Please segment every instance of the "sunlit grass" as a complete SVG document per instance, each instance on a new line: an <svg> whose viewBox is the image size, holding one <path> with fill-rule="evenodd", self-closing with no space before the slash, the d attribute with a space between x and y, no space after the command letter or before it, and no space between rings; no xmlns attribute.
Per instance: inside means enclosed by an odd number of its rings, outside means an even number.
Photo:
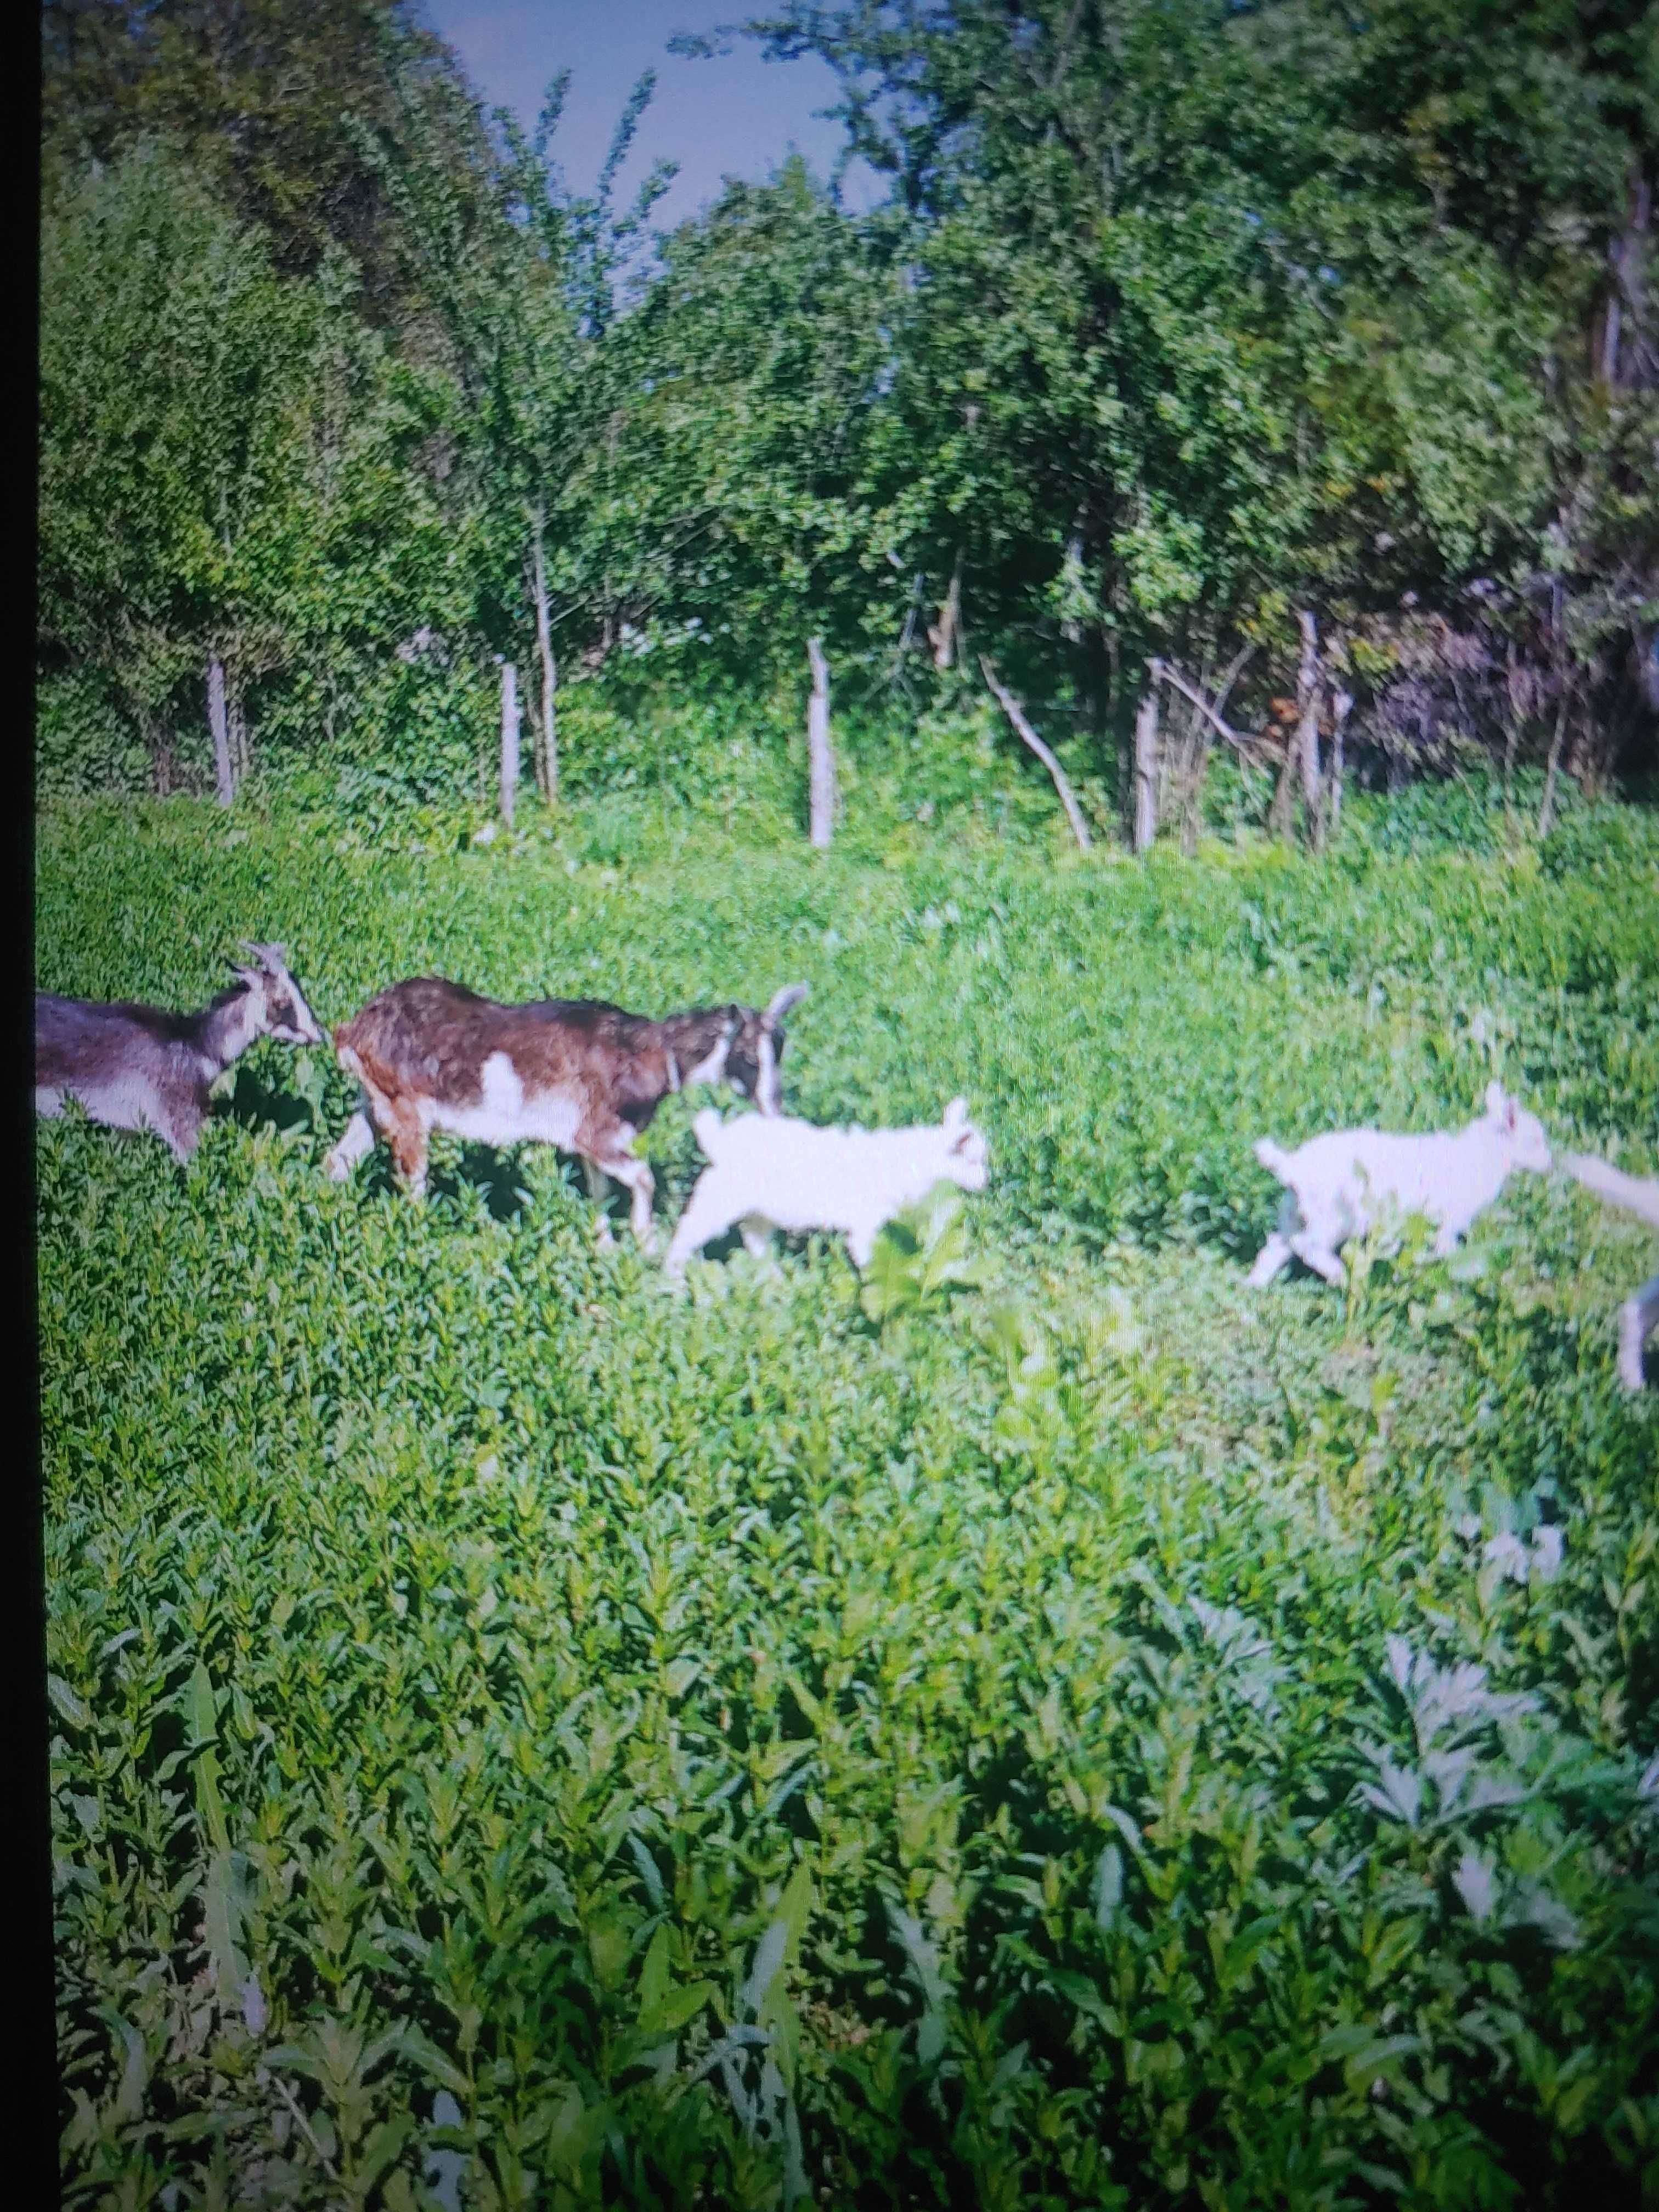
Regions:
<svg viewBox="0 0 1659 2212"><path fill-rule="evenodd" d="M834 1243L696 1267L684 1301L628 1246L600 1251L580 1182L553 1158L440 1148L424 1210L368 1168L339 1188L319 1172L351 1094L322 1055L252 1054L191 1168L72 1121L42 1127L38 1158L69 2202L435 2205L451 2154L472 2204L1314 2205L1571 2203L1655 2183L1659 1918L1654 1901L1656 1413L1615 1388L1612 1318L1651 1243L1565 1183L1519 1178L1449 1266L1376 1253L1347 1301L1301 1279L1252 1294L1242 1273L1278 1200L1249 1146L1360 1117L1421 1128L1466 1119L1494 1072L1568 1139L1651 1172L1659 1112L1659 839L1614 810L1549 851L1381 853L1363 820L1330 866L1255 849L1133 866L869 817L827 860L646 809L618 825L598 806L479 850L457 828L90 807L40 823L39 974L53 988L198 1003L238 936L281 939L325 1024L401 974L438 970L502 996L593 993L651 1012L808 981L783 1070L793 1108L817 1120L921 1118L964 1091L993 1149L988 1193L887 1250L867 1297ZM670 1102L647 1139L669 1214L697 1170L689 1099Z"/></svg>

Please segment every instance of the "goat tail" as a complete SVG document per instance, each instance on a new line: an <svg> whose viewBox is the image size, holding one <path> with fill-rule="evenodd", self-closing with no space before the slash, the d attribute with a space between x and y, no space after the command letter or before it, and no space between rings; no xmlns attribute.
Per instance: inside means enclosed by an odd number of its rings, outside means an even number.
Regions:
<svg viewBox="0 0 1659 2212"><path fill-rule="evenodd" d="M1257 1142L1254 1148L1255 1156L1261 1165L1271 1172L1283 1179L1283 1170L1288 1165L1290 1157L1270 1139L1264 1138Z"/></svg>
<svg viewBox="0 0 1659 2212"><path fill-rule="evenodd" d="M698 1113L693 1121L693 1130L699 1146L707 1158L713 1161L716 1157L725 1125L717 1109L709 1107Z"/></svg>

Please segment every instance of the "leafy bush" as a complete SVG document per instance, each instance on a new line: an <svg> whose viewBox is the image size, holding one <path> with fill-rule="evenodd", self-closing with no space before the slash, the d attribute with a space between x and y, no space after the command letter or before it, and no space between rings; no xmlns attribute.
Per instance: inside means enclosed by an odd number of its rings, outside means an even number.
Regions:
<svg viewBox="0 0 1659 2212"><path fill-rule="evenodd" d="M588 1201L557 1158L440 1146L424 1209L391 1191L382 1160L337 1188L319 1170L353 1097L325 1058L255 1048L191 1168L71 1119L40 1126L38 1185L67 2203L878 2205L1560 2208L1659 2189L1659 1640L1653 1631L1655 1408L1614 1389L1612 1310L1649 1259L1645 1236L1559 1181L1519 1178L1453 1265L1375 1253L1346 1301L1310 1283L1249 1292L1239 1267L1277 1197L1249 1146L1364 1115L1422 1128L1467 1115L1492 1071L1515 1083L1561 1141L1609 1142L1646 1167L1659 1115L1654 844L1620 822L1555 872L1498 853L1310 862L1267 851L1083 865L914 821L898 866L854 792L841 850L740 842L667 798L574 807L519 841L349 837L338 817L76 804L40 816L39 972L53 988L196 1001L236 936L282 938L325 1023L396 975L435 969L504 995L592 991L651 1010L811 980L783 1070L793 1108L815 1118L922 1119L964 1091L991 1146L990 1189L892 1231L863 1285L832 1242L703 1277L684 1302L633 1249L597 1250ZM671 1100L647 1136L669 1212L695 1178L694 1099Z"/></svg>
<svg viewBox="0 0 1659 2212"><path fill-rule="evenodd" d="M112 704L94 672L77 668L43 678L37 686L34 757L37 787L46 794L58 795L95 792L137 793L153 788L153 763L147 750Z"/></svg>

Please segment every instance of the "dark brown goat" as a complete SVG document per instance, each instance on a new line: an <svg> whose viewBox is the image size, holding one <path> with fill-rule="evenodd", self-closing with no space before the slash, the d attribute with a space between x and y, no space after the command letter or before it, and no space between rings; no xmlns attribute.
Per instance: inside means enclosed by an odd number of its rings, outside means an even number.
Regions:
<svg viewBox="0 0 1659 2212"><path fill-rule="evenodd" d="M194 1152L205 1119L211 1086L257 1038L265 1035L295 1045L322 1044L325 1040L285 963L282 945L248 945L255 965L235 969L237 982L199 1012L179 1015L140 1003L98 1004L37 992L35 1005L35 1103L38 1114L55 1118L71 1098L96 1122L121 1130L150 1130L162 1139L182 1164Z"/></svg>
<svg viewBox="0 0 1659 2212"><path fill-rule="evenodd" d="M724 1083L769 1115L781 1108L781 1018L806 992L804 983L781 990L763 1012L737 1005L689 1011L653 1021L602 1002L553 1000L504 1006L441 979L419 977L392 986L333 1033L339 1064L362 1085L362 1104L325 1164L330 1176L343 1181L381 1133L389 1139L396 1170L413 1195L424 1193L430 1131L437 1127L496 1146L530 1141L552 1144L581 1157L596 1203L611 1177L631 1192L631 1227L641 1246L650 1244L653 1177L633 1146L665 1097L695 1083Z"/></svg>

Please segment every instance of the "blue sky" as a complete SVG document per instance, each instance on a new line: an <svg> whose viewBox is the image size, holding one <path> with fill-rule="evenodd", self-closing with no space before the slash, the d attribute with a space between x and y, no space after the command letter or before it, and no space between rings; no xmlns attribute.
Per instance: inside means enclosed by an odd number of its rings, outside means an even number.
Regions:
<svg viewBox="0 0 1659 2212"><path fill-rule="evenodd" d="M659 156L678 161L680 176L655 213L657 223L672 225L694 213L718 192L724 175L762 179L794 148L821 177L827 175L842 142L840 127L813 115L836 98L834 73L819 62L768 63L752 41L737 40L729 56L690 61L667 54L667 40L678 32L707 32L745 13L741 0L715 6L708 0L424 0L424 19L454 50L486 104L508 107L533 127L548 81L562 68L572 70L572 83L553 150L574 190L592 189L629 92L644 69L656 68L659 83L617 190L622 203ZM874 197L875 179L860 166L844 187L850 203L865 205Z"/></svg>

